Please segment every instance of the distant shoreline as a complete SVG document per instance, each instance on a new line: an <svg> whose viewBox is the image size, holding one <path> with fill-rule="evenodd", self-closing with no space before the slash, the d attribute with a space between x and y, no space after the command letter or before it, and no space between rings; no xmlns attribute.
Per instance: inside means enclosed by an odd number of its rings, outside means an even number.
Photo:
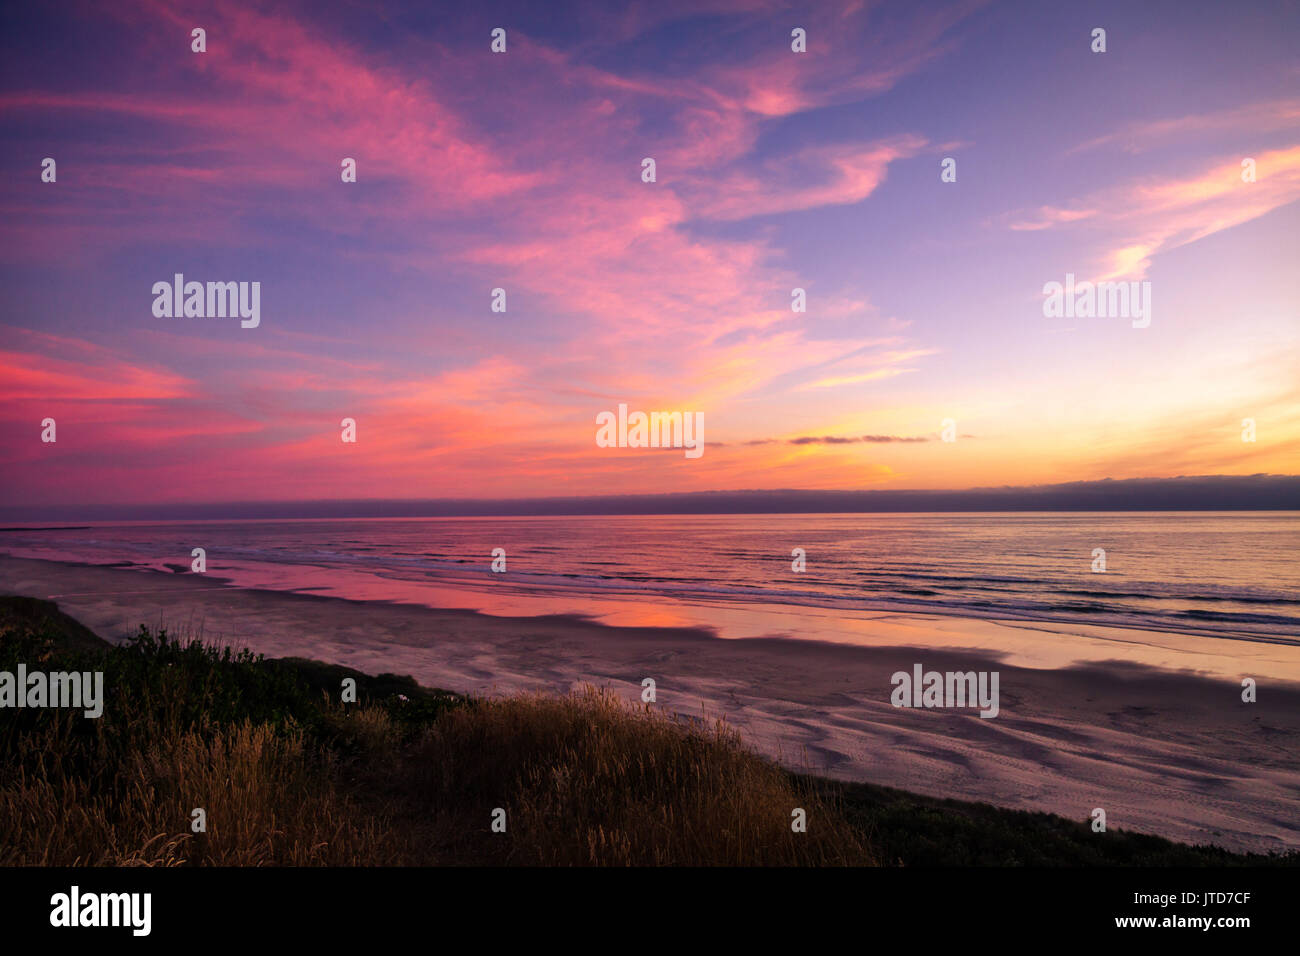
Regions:
<svg viewBox="0 0 1300 956"><path fill-rule="evenodd" d="M0 532L23 531L23 532L30 531L75 530L87 530L92 528L92 525L57 525L55 526L26 526L0 527Z"/></svg>
<svg viewBox="0 0 1300 956"><path fill-rule="evenodd" d="M0 507L0 521L270 519L404 517L528 517L532 516L808 514L1178 512L1291 512L1300 510L1300 476L1262 474L1246 476L1183 476L1172 478L1105 479L1045 485L954 490L804 490L782 489L497 499L455 498L431 499L358 499L319 501L259 501L168 504L36 505Z"/></svg>

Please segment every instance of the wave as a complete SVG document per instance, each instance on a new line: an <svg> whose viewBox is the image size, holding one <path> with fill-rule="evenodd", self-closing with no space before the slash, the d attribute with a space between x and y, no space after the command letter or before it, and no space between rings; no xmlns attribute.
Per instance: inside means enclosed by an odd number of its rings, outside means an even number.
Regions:
<svg viewBox="0 0 1300 956"><path fill-rule="evenodd" d="M1145 541L1145 551L1131 553L1129 569L1094 576L1075 558L1088 547L1027 548L1015 535L991 544L987 533L948 537L938 544L933 536L863 539L861 528L830 518L821 520L822 538L808 540L809 571L790 570L788 532L760 519L717 534L706 527L691 538L678 527L646 530L612 541L600 520L581 520L533 545L510 523L449 526L431 522L412 532L410 524L339 528L326 522L285 527L246 523L109 528L6 537L5 544L63 560L162 568L169 562L188 561L191 546L205 546L211 573L225 567L251 581L270 580L273 587L316 586L321 568L371 575L389 580L540 595L555 594L598 597L770 605L873 612L928 613L1157 628L1215 636L1262 636L1293 641L1300 632L1300 594L1288 573L1290 548L1263 547L1246 532L1215 551L1216 569L1207 581L1158 579L1165 568L1187 567L1193 539L1172 537L1182 524ZM493 575L486 540L507 546L509 574ZM1076 517L1061 520L1059 536L1079 535ZM1270 573L1254 573L1262 560Z"/></svg>

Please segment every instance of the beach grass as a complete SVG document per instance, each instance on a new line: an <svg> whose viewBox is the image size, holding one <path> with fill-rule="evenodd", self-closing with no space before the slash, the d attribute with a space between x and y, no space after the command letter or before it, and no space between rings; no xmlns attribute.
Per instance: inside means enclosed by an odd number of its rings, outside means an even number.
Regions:
<svg viewBox="0 0 1300 956"><path fill-rule="evenodd" d="M567 696L525 694L484 700L420 686L408 676L374 675L299 657L274 660L145 628L123 646L103 641L47 601L0 597L0 670L103 671L106 697L103 716L89 720L77 709L29 708L0 711L0 865L792 865L1253 865L1297 862L1296 857L1252 856L1112 830L1101 839L1086 823L792 773L750 750L725 723L684 719L592 687ZM343 681L356 681L356 702L341 701ZM202 808L206 829L193 827L194 810ZM791 829L800 811L807 829Z"/></svg>
<svg viewBox="0 0 1300 956"><path fill-rule="evenodd" d="M99 641L53 606L27 599L6 599L0 618L0 669L103 670L107 689L103 717L87 720L79 710L21 709L6 712L0 730L0 861L9 865L325 865L534 864L794 865L869 864L874 859L854 828L776 765L748 751L724 724L703 726L623 702L594 687L563 698L529 695L481 701L425 688L394 674L372 678L351 669L297 659L270 660L145 629L122 647ZM357 681L356 703L340 701L345 677ZM806 834L791 831L796 807L810 820ZM192 811L203 809L207 830L193 833ZM504 833L492 829L496 809L504 810Z"/></svg>

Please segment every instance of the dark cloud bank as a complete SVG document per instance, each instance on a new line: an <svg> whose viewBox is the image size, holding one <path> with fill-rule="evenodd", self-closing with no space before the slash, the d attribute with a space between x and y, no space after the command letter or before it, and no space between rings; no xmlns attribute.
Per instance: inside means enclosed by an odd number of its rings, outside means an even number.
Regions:
<svg viewBox="0 0 1300 956"><path fill-rule="evenodd" d="M1037 486L985 488L956 491L895 490L841 491L752 490L691 493L520 499L345 500L338 501L33 507L0 506L0 520L11 522L86 520L173 520L188 519L555 515L913 512L1048 511L1195 511L1300 510L1300 476L1254 475L1089 481Z"/></svg>

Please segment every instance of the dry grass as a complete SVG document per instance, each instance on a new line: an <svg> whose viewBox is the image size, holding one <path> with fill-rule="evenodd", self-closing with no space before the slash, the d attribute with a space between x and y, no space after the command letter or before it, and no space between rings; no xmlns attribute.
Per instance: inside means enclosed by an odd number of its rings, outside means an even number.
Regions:
<svg viewBox="0 0 1300 956"><path fill-rule="evenodd" d="M413 749L407 780L435 803L473 813L467 824L491 856L520 864L565 865L827 865L872 863L871 853L837 811L809 793L797 790L788 773L744 748L735 732L719 722L703 727L645 708L626 705L609 692L590 688L569 697L515 696L447 713ZM491 834L488 815L496 806L506 810L507 833ZM792 810L806 811L807 833L792 832Z"/></svg>
<svg viewBox="0 0 1300 956"><path fill-rule="evenodd" d="M33 708L7 712L0 724L0 865L404 865L504 863L526 865L828 865L873 863L873 855L843 814L779 767L746 749L726 725L681 720L593 688L565 697L529 695L474 701L416 687L407 677L357 675L361 704L339 704L340 669L309 661L271 661L145 630L129 646L96 648L89 633L74 643L45 626L58 612L28 601L19 620L0 618L0 670L24 661L48 670L104 670L106 699L103 718L86 719L77 711ZM191 813L206 810L207 831L193 833ZM806 813L807 832L792 832L792 810ZM495 808L506 811L506 832L490 828Z"/></svg>
<svg viewBox="0 0 1300 956"><path fill-rule="evenodd" d="M206 736L191 732L166 736L125 760L111 789L96 786L92 781L58 774L26 772L4 782L0 793L0 865L353 865L404 862L404 855L377 820L372 819L334 786L327 755L311 756L302 733L246 724L220 728ZM191 832L191 812L198 806L206 810L207 832ZM32 746L59 744L57 734L28 741Z"/></svg>
<svg viewBox="0 0 1300 956"><path fill-rule="evenodd" d="M607 692L591 690L567 698L528 696L489 701L446 713L410 740L379 706L336 712L327 723L348 758L313 742L300 730L245 723L198 731L160 733L151 744L126 754L110 777L62 773L72 717L66 715L13 743L44 758L0 779L0 865L406 865L506 863L528 865L827 865L871 863L873 857L841 815L808 792L798 791L785 771L744 749L733 732L719 724L704 729L622 703ZM506 810L507 832L491 832L491 813L497 806ZM207 832L190 832L191 811L206 810ZM809 832L793 833L791 811L805 809Z"/></svg>

